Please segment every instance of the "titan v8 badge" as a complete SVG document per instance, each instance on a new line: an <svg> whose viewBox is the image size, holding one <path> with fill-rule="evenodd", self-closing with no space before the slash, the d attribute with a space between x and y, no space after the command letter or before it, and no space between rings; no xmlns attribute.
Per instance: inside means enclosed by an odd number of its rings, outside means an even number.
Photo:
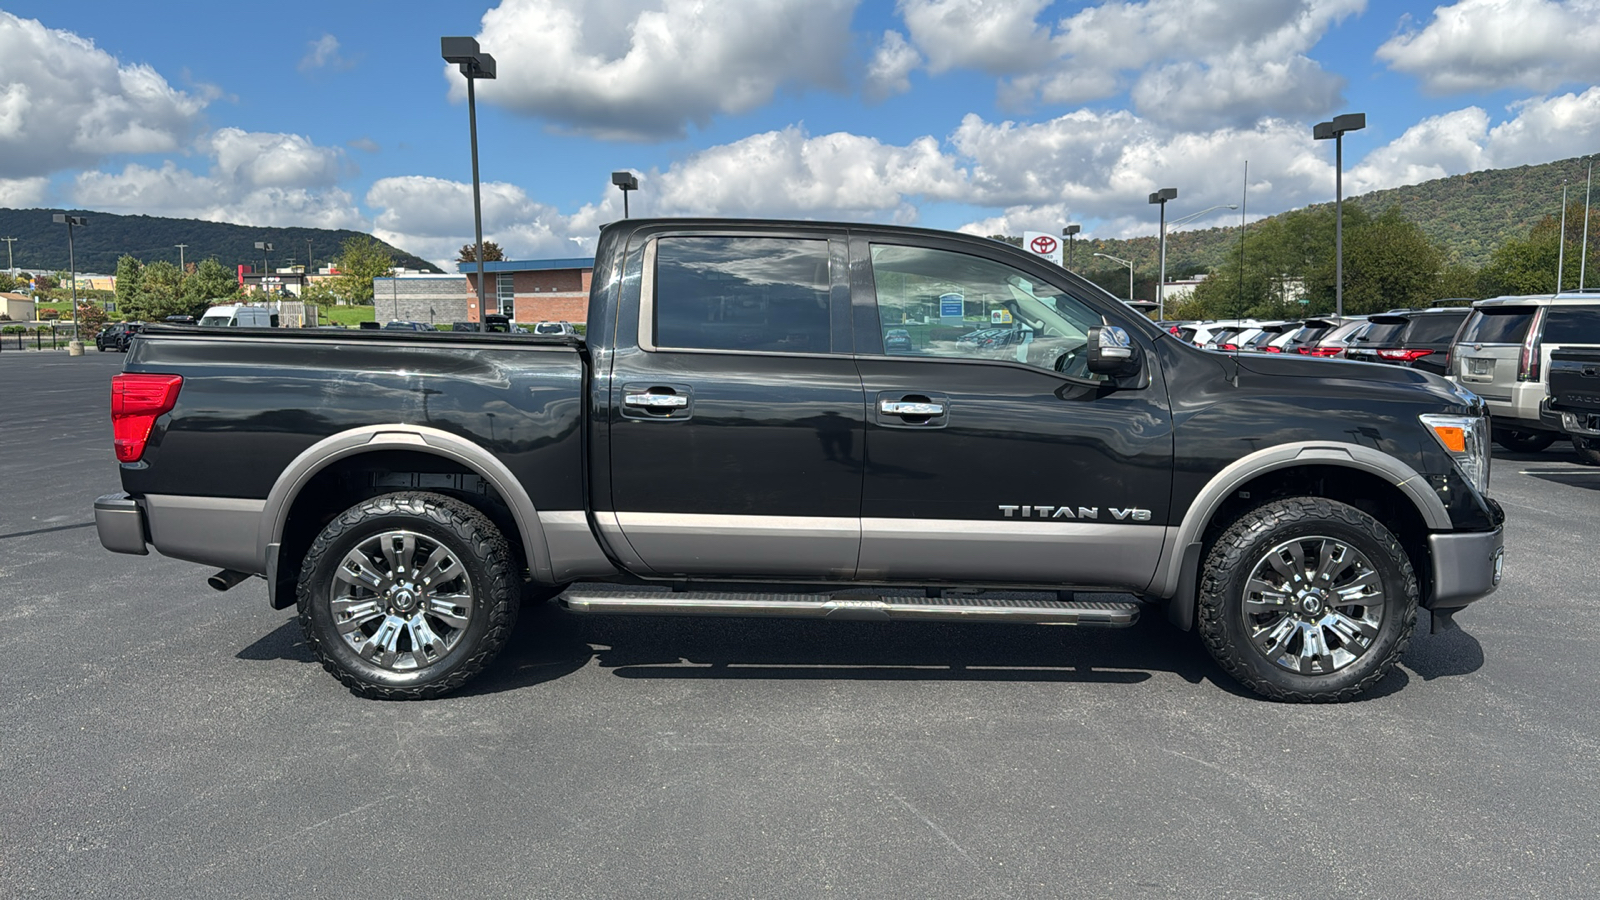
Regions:
<svg viewBox="0 0 1600 900"><path fill-rule="evenodd" d="M1032 505L999 505L999 509L1005 517L1061 519L1099 519L1099 507L1080 507ZM1115 520L1147 522L1152 520L1152 512L1146 509L1106 507Z"/></svg>

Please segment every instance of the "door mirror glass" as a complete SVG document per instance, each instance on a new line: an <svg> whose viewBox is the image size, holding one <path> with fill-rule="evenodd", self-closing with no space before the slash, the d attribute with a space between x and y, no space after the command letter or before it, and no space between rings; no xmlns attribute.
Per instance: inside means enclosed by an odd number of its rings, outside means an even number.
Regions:
<svg viewBox="0 0 1600 900"><path fill-rule="evenodd" d="M1090 372L1118 377L1125 377L1137 374L1140 368L1140 360L1138 350L1126 329L1118 326L1095 326L1089 329L1087 347L1087 367Z"/></svg>

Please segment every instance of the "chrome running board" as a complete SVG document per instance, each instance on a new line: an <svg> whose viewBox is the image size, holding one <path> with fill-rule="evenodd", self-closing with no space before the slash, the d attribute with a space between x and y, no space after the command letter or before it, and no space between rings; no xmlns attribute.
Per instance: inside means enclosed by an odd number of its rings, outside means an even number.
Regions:
<svg viewBox="0 0 1600 900"><path fill-rule="evenodd" d="M565 609L586 614L680 615L809 618L874 621L901 620L991 622L1118 627L1129 627L1138 621L1140 604L1130 601L1001 599L976 596L939 597L883 596L857 592L835 593L739 593L638 591L579 588L569 589L558 601Z"/></svg>

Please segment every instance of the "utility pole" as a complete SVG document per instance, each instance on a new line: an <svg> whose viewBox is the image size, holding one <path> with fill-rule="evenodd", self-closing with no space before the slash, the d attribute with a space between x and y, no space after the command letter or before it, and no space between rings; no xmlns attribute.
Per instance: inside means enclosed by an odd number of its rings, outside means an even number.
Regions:
<svg viewBox="0 0 1600 900"><path fill-rule="evenodd" d="M185 270L184 251L188 244L179 243L181 244L174 245L180 250L180 274Z"/></svg>
<svg viewBox="0 0 1600 900"><path fill-rule="evenodd" d="M17 238L13 237L0 238L8 244L8 263L7 272L14 271L14 264L12 256L12 244Z"/></svg>

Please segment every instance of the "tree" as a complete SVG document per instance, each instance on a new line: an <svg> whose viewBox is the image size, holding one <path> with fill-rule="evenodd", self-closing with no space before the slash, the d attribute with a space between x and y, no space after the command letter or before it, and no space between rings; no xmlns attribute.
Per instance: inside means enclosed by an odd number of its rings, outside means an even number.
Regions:
<svg viewBox="0 0 1600 900"><path fill-rule="evenodd" d="M19 286L19 282L7 272L0 272L0 292L11 292L16 290Z"/></svg>
<svg viewBox="0 0 1600 900"><path fill-rule="evenodd" d="M136 308L128 310L139 318L149 321L159 320L170 315L187 314L188 310L182 299L182 274L175 264L164 260L159 260L148 265L144 269Z"/></svg>
<svg viewBox="0 0 1600 900"><path fill-rule="evenodd" d="M354 303L370 305L373 301L374 293L373 279L390 275L394 267L394 262L387 247L369 236L362 235L346 240L341 247L341 253L336 262L340 272L333 287L334 292Z"/></svg>
<svg viewBox="0 0 1600 900"><path fill-rule="evenodd" d="M33 281L36 289L46 291L53 290L58 287L60 282L52 276L47 274L41 274L34 277Z"/></svg>
<svg viewBox="0 0 1600 900"><path fill-rule="evenodd" d="M197 265L191 264L193 272L184 278L181 293L182 310L176 314L200 316L209 307L217 303L235 299L239 292L237 277L214 258L207 258Z"/></svg>
<svg viewBox="0 0 1600 900"><path fill-rule="evenodd" d="M108 315L101 304L94 302L80 302L77 306L78 332L81 339L90 339L108 321Z"/></svg>
<svg viewBox="0 0 1600 900"><path fill-rule="evenodd" d="M118 259L115 277L115 292L119 310L126 316L138 316L140 309L140 299L144 267L140 260L130 255L123 255Z"/></svg>
<svg viewBox="0 0 1600 900"><path fill-rule="evenodd" d="M1444 252L1428 238L1417 224L1405 218L1397 207L1391 207L1376 218L1346 229L1344 244L1344 309L1346 313L1374 313L1397 307L1425 308L1438 298L1439 277L1444 267ZM1326 271L1326 286L1312 298L1319 312L1333 312L1333 276Z"/></svg>
<svg viewBox="0 0 1600 900"><path fill-rule="evenodd" d="M484 241L484 262L503 261L505 257L502 248L495 241ZM476 262L476 245L470 243L463 246L458 254L458 262Z"/></svg>

